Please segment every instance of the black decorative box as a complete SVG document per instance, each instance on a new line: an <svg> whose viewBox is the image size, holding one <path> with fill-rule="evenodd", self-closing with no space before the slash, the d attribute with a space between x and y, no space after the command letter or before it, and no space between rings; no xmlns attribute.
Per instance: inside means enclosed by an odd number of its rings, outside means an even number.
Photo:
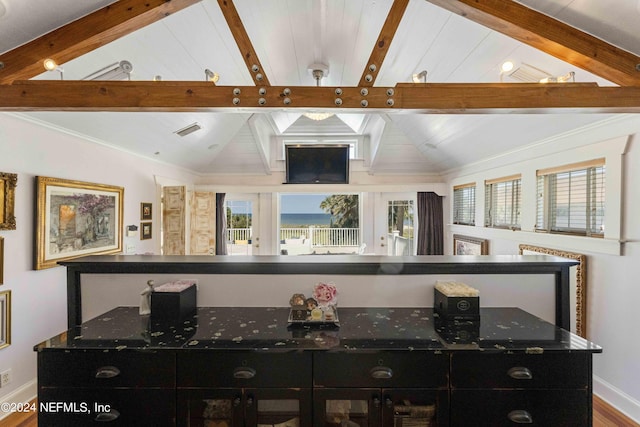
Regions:
<svg viewBox="0 0 640 427"><path fill-rule="evenodd" d="M191 316L196 312L197 304L197 287L194 281L182 280L163 284L155 288L151 295L151 316L155 319L174 319L179 320Z"/></svg>
<svg viewBox="0 0 640 427"><path fill-rule="evenodd" d="M434 293L434 312L444 320L476 320L480 319L479 306L479 296L452 296L446 295L436 286Z"/></svg>
<svg viewBox="0 0 640 427"><path fill-rule="evenodd" d="M466 344L477 343L480 331L480 320L447 320L439 318L436 318L434 322L436 331L447 344Z"/></svg>

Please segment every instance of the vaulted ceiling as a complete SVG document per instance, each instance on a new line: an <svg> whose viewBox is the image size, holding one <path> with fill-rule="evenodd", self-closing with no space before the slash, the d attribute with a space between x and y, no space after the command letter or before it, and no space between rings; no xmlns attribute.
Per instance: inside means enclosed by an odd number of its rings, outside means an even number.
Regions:
<svg viewBox="0 0 640 427"><path fill-rule="evenodd" d="M493 157L620 114L640 112L640 1L616 0L615 5L597 0L394 0L128 0L112 1L38 0L0 0L0 111L17 111L22 116L138 155L177 165L200 174L223 173L273 174L282 171L279 146L284 140L357 141L361 150L356 169L373 173L441 173L486 158ZM133 67L129 82L80 81L94 72L119 61L129 61ZM312 110L338 113L327 120L316 122L300 114ZM539 78L564 76L575 72L575 83L538 83ZM182 137L174 132L196 122L202 129ZM42 60L54 58L63 70L44 71ZM412 83L412 74L426 70L426 82ZM220 76L216 83L204 80L207 68ZM514 70L501 73L500 66L508 59L515 64ZM318 85L311 73L313 68L326 71Z"/></svg>

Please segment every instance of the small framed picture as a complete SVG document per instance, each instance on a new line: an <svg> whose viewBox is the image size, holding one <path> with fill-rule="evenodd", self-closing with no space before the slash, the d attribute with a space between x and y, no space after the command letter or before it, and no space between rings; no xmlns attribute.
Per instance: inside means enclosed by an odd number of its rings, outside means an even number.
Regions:
<svg viewBox="0 0 640 427"><path fill-rule="evenodd" d="M140 239L143 240L151 239L152 237L152 222L146 222L140 224Z"/></svg>
<svg viewBox="0 0 640 427"><path fill-rule="evenodd" d="M0 348L8 347L11 343L11 290L0 292Z"/></svg>
<svg viewBox="0 0 640 427"><path fill-rule="evenodd" d="M141 202L141 220L152 220L152 203L147 203L143 202L142 204Z"/></svg>
<svg viewBox="0 0 640 427"><path fill-rule="evenodd" d="M484 239L454 234L456 235L453 236L454 240L453 245L454 255L488 255L488 241Z"/></svg>

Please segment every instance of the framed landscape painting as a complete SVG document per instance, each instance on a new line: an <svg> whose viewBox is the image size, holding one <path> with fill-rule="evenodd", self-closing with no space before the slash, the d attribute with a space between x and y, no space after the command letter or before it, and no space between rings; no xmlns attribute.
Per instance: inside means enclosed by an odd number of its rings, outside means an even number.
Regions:
<svg viewBox="0 0 640 427"><path fill-rule="evenodd" d="M39 270L56 266L59 261L90 255L115 253L122 251L122 228L124 188L120 187L47 177L36 177L37 185L35 270Z"/></svg>

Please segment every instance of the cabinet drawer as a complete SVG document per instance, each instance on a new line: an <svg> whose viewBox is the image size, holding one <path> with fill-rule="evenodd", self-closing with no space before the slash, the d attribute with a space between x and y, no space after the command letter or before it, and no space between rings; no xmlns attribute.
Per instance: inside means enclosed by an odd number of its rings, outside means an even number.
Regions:
<svg viewBox="0 0 640 427"><path fill-rule="evenodd" d="M207 351L199 352L178 353L177 366L178 387L190 388L233 387L269 387L273 388L282 387L311 387L312 361L310 353L297 352L283 353L261 353L245 351L233 351L215 352Z"/></svg>
<svg viewBox="0 0 640 427"><path fill-rule="evenodd" d="M44 426L69 427L100 425L127 426L147 426L152 427L175 426L176 398L175 390L157 389L96 389L50 388L39 390L38 399L39 404L38 425Z"/></svg>
<svg viewBox="0 0 640 427"><path fill-rule="evenodd" d="M448 368L448 355L429 352L401 352L355 353L314 353L314 378L315 386L332 387L404 387L435 388L447 386Z"/></svg>
<svg viewBox="0 0 640 427"><path fill-rule="evenodd" d="M507 426L511 427L518 424L524 424L536 426L544 426L583 427L591 425L591 407L589 401L591 397L586 390L454 390L451 395L450 407L451 419L451 426L459 426L463 427L472 426Z"/></svg>
<svg viewBox="0 0 640 427"><path fill-rule="evenodd" d="M568 353L521 354L479 354L475 352L470 354L461 353L452 355L451 384L453 388L523 388L527 389L538 388L585 388L590 384L591 374L591 354Z"/></svg>
<svg viewBox="0 0 640 427"><path fill-rule="evenodd" d="M63 387L67 386L78 387L166 387L171 388L175 387L175 355L171 352L84 351L78 352L38 352L38 383L40 387Z"/></svg>

